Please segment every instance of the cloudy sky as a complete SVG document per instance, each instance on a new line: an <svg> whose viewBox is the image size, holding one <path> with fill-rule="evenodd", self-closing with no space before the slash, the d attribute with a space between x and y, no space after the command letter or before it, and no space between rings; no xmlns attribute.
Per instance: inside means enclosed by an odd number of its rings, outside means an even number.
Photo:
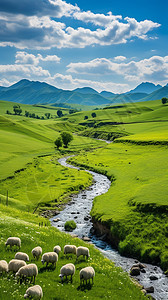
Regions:
<svg viewBox="0 0 168 300"><path fill-rule="evenodd" d="M120 0L116 1L110 0L99 1L95 0L70 0L66 2L61 0L0 0L0 86L8 86L24 78L31 80L44 81L57 87L65 89L74 89L78 87L89 86L99 91L105 90L117 93L125 92L135 87L142 82L148 81L157 84L166 85L168 81L168 20L167 16L168 6L168 0Z"/></svg>

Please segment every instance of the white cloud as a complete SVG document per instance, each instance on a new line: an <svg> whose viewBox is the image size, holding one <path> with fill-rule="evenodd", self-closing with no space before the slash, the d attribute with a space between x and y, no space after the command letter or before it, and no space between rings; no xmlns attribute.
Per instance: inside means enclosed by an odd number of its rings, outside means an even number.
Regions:
<svg viewBox="0 0 168 300"><path fill-rule="evenodd" d="M122 61L126 60L126 57L124 56L118 56L114 57L114 60L117 61Z"/></svg>
<svg viewBox="0 0 168 300"><path fill-rule="evenodd" d="M126 63L122 62L113 62L112 60L104 58L98 58L85 63L80 62L76 63L70 63L67 67L69 72L82 74L115 74L119 75L125 79L124 80L141 82L142 81L151 81L155 83L159 83L164 85L168 79L168 56L163 57L159 56L152 56L152 57L138 61L133 60Z"/></svg>
<svg viewBox="0 0 168 300"><path fill-rule="evenodd" d="M12 65L0 65L0 74L5 74L6 77L13 75L18 76L22 77L20 78L27 77L35 76L40 77L46 77L50 76L50 74L48 70L46 70L42 69L39 65L38 67L33 65L27 65L16 64Z"/></svg>
<svg viewBox="0 0 168 300"><path fill-rule="evenodd" d="M97 26L100 26L105 27L109 26L111 22L118 19L122 19L122 16L120 15L112 15L112 13L110 12L107 13L107 15L101 14L95 14L90 11L77 11L79 12L74 12L73 15L74 19L80 20L86 23L92 23Z"/></svg>
<svg viewBox="0 0 168 300"><path fill-rule="evenodd" d="M125 43L135 38L144 39L148 39L148 32L160 26L160 24L147 20L139 22L133 18L125 18L124 20L119 16L114 16L109 13L108 15L98 14L94 14L90 12L73 12L71 17L81 19L85 22L89 22L91 19L96 25L96 19L98 28L94 30L87 28L80 27L76 28L68 27L64 23L56 21L47 16L36 16L8 15L0 17L0 26L2 29L0 32L0 39L1 41L0 46L14 46L20 49L30 48L31 49L49 49L53 47L62 48L83 48L87 46L100 45L102 46Z"/></svg>
<svg viewBox="0 0 168 300"><path fill-rule="evenodd" d="M88 86L93 88L100 92L103 90L107 90L116 93L120 93L125 92L129 89L129 85L127 84L122 84L114 83L110 81L106 82L91 80L84 79L74 78L70 75L65 75L57 73L55 75L50 77L46 79L47 83L54 85L59 88L70 89L72 90L73 89L81 87L85 87Z"/></svg>
<svg viewBox="0 0 168 300"><path fill-rule="evenodd" d="M45 57L44 57L40 54L39 54L36 56L23 51L17 51L16 54L15 59L16 57L15 63L20 64L29 64L38 65L40 61L48 62L52 62L59 63L61 59L58 56L54 55L48 55Z"/></svg>

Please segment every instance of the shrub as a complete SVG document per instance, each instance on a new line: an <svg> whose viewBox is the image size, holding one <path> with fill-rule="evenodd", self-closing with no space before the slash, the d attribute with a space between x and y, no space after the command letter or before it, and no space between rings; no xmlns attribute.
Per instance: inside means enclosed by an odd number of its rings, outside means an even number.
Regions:
<svg viewBox="0 0 168 300"><path fill-rule="evenodd" d="M66 221L66 223L64 225L64 229L67 231L72 231L76 228L76 224L74 220L68 220L70 221Z"/></svg>

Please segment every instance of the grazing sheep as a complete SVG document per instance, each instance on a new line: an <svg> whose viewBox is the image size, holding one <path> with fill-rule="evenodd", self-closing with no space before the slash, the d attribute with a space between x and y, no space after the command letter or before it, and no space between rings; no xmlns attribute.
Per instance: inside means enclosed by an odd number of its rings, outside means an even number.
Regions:
<svg viewBox="0 0 168 300"><path fill-rule="evenodd" d="M25 253L21 252L17 252L15 256L15 260L16 259L22 260L26 262L27 261L29 261L29 256Z"/></svg>
<svg viewBox="0 0 168 300"><path fill-rule="evenodd" d="M9 263L8 268L8 272L13 271L11 272L16 273L21 267L26 266L26 262L22 260L14 259L12 259Z"/></svg>
<svg viewBox="0 0 168 300"><path fill-rule="evenodd" d="M47 267L49 263L53 263L51 264L56 267L56 262L58 261L58 257L57 253L53 252L47 252L49 253L44 253L42 257L42 260L41 261L43 265L46 261L46 267Z"/></svg>
<svg viewBox="0 0 168 300"><path fill-rule="evenodd" d="M42 253L42 248L40 246L36 246L38 247L33 248L31 252L34 258L36 258L38 260L40 256Z"/></svg>
<svg viewBox="0 0 168 300"><path fill-rule="evenodd" d="M33 285L35 286L29 287L26 291L26 292L24 296L25 300L27 298L35 299L37 300L42 298L43 296L43 292L41 286L37 285Z"/></svg>
<svg viewBox="0 0 168 300"><path fill-rule="evenodd" d="M77 248L77 258L82 255L83 255L84 258L86 256L88 259L89 255L90 257L89 250L87 247L83 247L81 246Z"/></svg>
<svg viewBox="0 0 168 300"><path fill-rule="evenodd" d="M60 250L61 252L61 247L58 245L53 248L53 252L55 252L59 255Z"/></svg>
<svg viewBox="0 0 168 300"><path fill-rule="evenodd" d="M81 268L80 275L80 284L81 284L83 280L83 284L85 280L87 285L87 281L88 279L90 284L90 279L92 279L92 284L93 282L93 277L95 276L95 272L93 268L94 267L86 267L82 269Z"/></svg>
<svg viewBox="0 0 168 300"><path fill-rule="evenodd" d="M60 274L59 276L61 279L62 282L63 280L64 275L65 276L67 280L67 276L71 275L71 280L72 282L72 277L75 273L75 268L74 264L70 263L65 265L60 269Z"/></svg>
<svg viewBox="0 0 168 300"><path fill-rule="evenodd" d="M24 266L20 268L16 274L16 277L20 277L20 279L25 279L26 281L26 278L30 277L32 282L33 278L34 280L33 282L35 283L35 279L38 274L38 269L36 265L37 264L30 264L25 266Z"/></svg>
<svg viewBox="0 0 168 300"><path fill-rule="evenodd" d="M8 272L8 263L4 260L0 260L0 274L3 274L3 272L6 273Z"/></svg>
<svg viewBox="0 0 168 300"><path fill-rule="evenodd" d="M16 237L9 237L6 242L5 245L7 247L9 245L11 249L13 245L14 247L14 245L19 247L19 250L21 246L21 242L20 238Z"/></svg>
<svg viewBox="0 0 168 300"><path fill-rule="evenodd" d="M64 254L66 254L71 253L76 254L77 249L75 245L65 245L64 248Z"/></svg>

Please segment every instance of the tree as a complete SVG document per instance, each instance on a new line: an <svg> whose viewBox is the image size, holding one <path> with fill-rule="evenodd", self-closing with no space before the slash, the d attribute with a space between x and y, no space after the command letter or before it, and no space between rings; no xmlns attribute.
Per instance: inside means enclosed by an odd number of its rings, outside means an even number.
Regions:
<svg viewBox="0 0 168 300"><path fill-rule="evenodd" d="M87 114L84 118L84 120L88 119L88 118Z"/></svg>
<svg viewBox="0 0 168 300"><path fill-rule="evenodd" d="M65 147L66 148L67 148L69 143L73 140L73 137L71 133L67 132L62 132L61 135L63 143Z"/></svg>
<svg viewBox="0 0 168 300"><path fill-rule="evenodd" d="M70 109L69 112L69 114L72 114L77 112L77 109Z"/></svg>
<svg viewBox="0 0 168 300"><path fill-rule="evenodd" d="M27 111L25 111L25 116L28 117L29 117L30 113Z"/></svg>
<svg viewBox="0 0 168 300"><path fill-rule="evenodd" d="M46 118L49 119L51 114L49 113L45 113Z"/></svg>
<svg viewBox="0 0 168 300"><path fill-rule="evenodd" d="M58 110L57 113L58 117L62 117L63 115L62 110Z"/></svg>
<svg viewBox="0 0 168 300"><path fill-rule="evenodd" d="M6 114L11 114L9 110L8 111L7 109Z"/></svg>
<svg viewBox="0 0 168 300"><path fill-rule="evenodd" d="M164 97L161 99L162 103L163 104L168 103L168 98Z"/></svg>
<svg viewBox="0 0 168 300"><path fill-rule="evenodd" d="M22 111L22 108L21 110L19 103L18 105L14 105L13 108L13 112L14 110L15 115L20 115Z"/></svg>
<svg viewBox="0 0 168 300"><path fill-rule="evenodd" d="M58 150L59 150L59 149L62 145L62 141L61 137L59 137L54 141L56 142L54 142Z"/></svg>
<svg viewBox="0 0 168 300"><path fill-rule="evenodd" d="M94 111L92 114L93 119L94 118L96 117L96 113Z"/></svg>

